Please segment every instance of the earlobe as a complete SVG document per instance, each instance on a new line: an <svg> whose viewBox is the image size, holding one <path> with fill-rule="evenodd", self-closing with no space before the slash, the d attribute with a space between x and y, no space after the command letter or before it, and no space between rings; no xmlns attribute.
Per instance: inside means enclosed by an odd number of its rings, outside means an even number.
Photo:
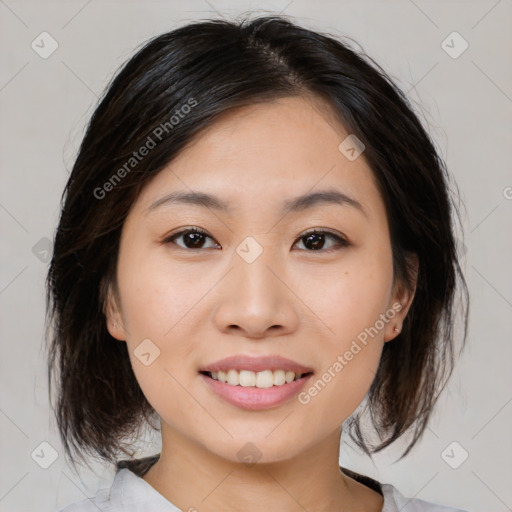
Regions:
<svg viewBox="0 0 512 512"><path fill-rule="evenodd" d="M416 292L418 271L419 267L419 261L416 254L412 254L407 257L410 275L410 283L396 283L395 289L393 295L392 305L394 310L399 309L387 326L384 339L385 343L394 339L401 333L403 324L412 304ZM395 306L399 303L399 307Z"/></svg>
<svg viewBox="0 0 512 512"><path fill-rule="evenodd" d="M104 307L104 312L106 320L107 329L112 337L121 341L126 341L126 335L116 299L115 298L110 284L107 291Z"/></svg>
<svg viewBox="0 0 512 512"><path fill-rule="evenodd" d="M392 341L394 339L399 335L402 329L402 316L399 312L392 320L390 320L389 324L386 328L384 338L384 342ZM402 310L400 308L400 313Z"/></svg>
<svg viewBox="0 0 512 512"><path fill-rule="evenodd" d="M112 319L107 317L107 329L111 335L113 337L119 340L120 341L124 341L127 339L124 335L124 330L120 324L118 320Z"/></svg>

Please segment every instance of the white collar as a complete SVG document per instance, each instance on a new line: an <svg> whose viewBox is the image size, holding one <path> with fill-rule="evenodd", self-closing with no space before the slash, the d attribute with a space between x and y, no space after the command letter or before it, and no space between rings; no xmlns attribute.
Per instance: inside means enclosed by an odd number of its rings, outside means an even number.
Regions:
<svg viewBox="0 0 512 512"><path fill-rule="evenodd" d="M58 511L61 512L183 512L170 502L146 481L127 468L117 470L114 480L110 488L101 488L93 498L72 504ZM467 512L460 509L450 508L417 499L409 499L405 497L393 486L389 484L379 484L384 498L382 512ZM190 507L199 507L198 503L191 503Z"/></svg>
<svg viewBox="0 0 512 512"><path fill-rule="evenodd" d="M154 488L142 478L138 476L129 469L125 468L118 471L112 486L111 496L112 501L121 505L119 509L128 512L183 512L166 499ZM400 494L396 488L388 484L380 484L384 499L382 512L396 512L409 501ZM402 509L402 512L413 512L425 509L411 508ZM200 504L192 504L189 506L198 508ZM412 500L411 501L416 502L419 500ZM118 509L114 508L113 511Z"/></svg>

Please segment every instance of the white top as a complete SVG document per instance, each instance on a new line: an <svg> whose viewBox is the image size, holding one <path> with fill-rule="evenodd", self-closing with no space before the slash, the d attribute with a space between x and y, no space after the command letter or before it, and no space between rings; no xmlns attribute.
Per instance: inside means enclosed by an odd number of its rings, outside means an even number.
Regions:
<svg viewBox="0 0 512 512"><path fill-rule="evenodd" d="M111 488L100 488L93 498L70 504L57 512L183 512L171 503L142 478L127 468L122 468L117 471ZM456 509L435 504L418 499L407 499L395 488L389 484L380 484L381 489L384 500L381 512L468 512L461 509Z"/></svg>

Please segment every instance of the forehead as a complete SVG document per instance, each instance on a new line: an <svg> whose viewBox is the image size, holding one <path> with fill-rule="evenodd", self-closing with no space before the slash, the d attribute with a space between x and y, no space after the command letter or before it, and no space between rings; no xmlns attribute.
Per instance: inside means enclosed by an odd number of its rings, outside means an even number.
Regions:
<svg viewBox="0 0 512 512"><path fill-rule="evenodd" d="M363 155L351 162L338 148L349 134L326 104L319 100L291 97L236 109L224 113L199 135L147 185L140 195L137 207L146 213L160 199L172 192L184 194L200 192L215 196L228 206L225 211L232 214L245 209L274 209L281 214L292 198L323 190L335 190L360 203L368 216L382 214L384 207L372 172ZM173 203L169 201L166 207L172 207Z"/></svg>

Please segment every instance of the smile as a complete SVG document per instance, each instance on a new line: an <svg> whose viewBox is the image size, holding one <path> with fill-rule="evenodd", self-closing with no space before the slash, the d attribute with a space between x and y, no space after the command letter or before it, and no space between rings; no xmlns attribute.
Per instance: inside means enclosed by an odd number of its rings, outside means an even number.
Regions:
<svg viewBox="0 0 512 512"><path fill-rule="evenodd" d="M290 401L303 389L314 373L313 368L276 354L264 355L238 354L208 364L198 368L199 375L209 392L213 392L213 396L238 408L253 411L270 409L280 406Z"/></svg>
<svg viewBox="0 0 512 512"><path fill-rule="evenodd" d="M246 370L241 370L231 369L227 371L209 372L204 372L204 374L222 383L225 383L231 386L252 387L263 389L284 385L300 379L305 375L310 374L297 373L280 369L272 371L270 369L257 372Z"/></svg>

